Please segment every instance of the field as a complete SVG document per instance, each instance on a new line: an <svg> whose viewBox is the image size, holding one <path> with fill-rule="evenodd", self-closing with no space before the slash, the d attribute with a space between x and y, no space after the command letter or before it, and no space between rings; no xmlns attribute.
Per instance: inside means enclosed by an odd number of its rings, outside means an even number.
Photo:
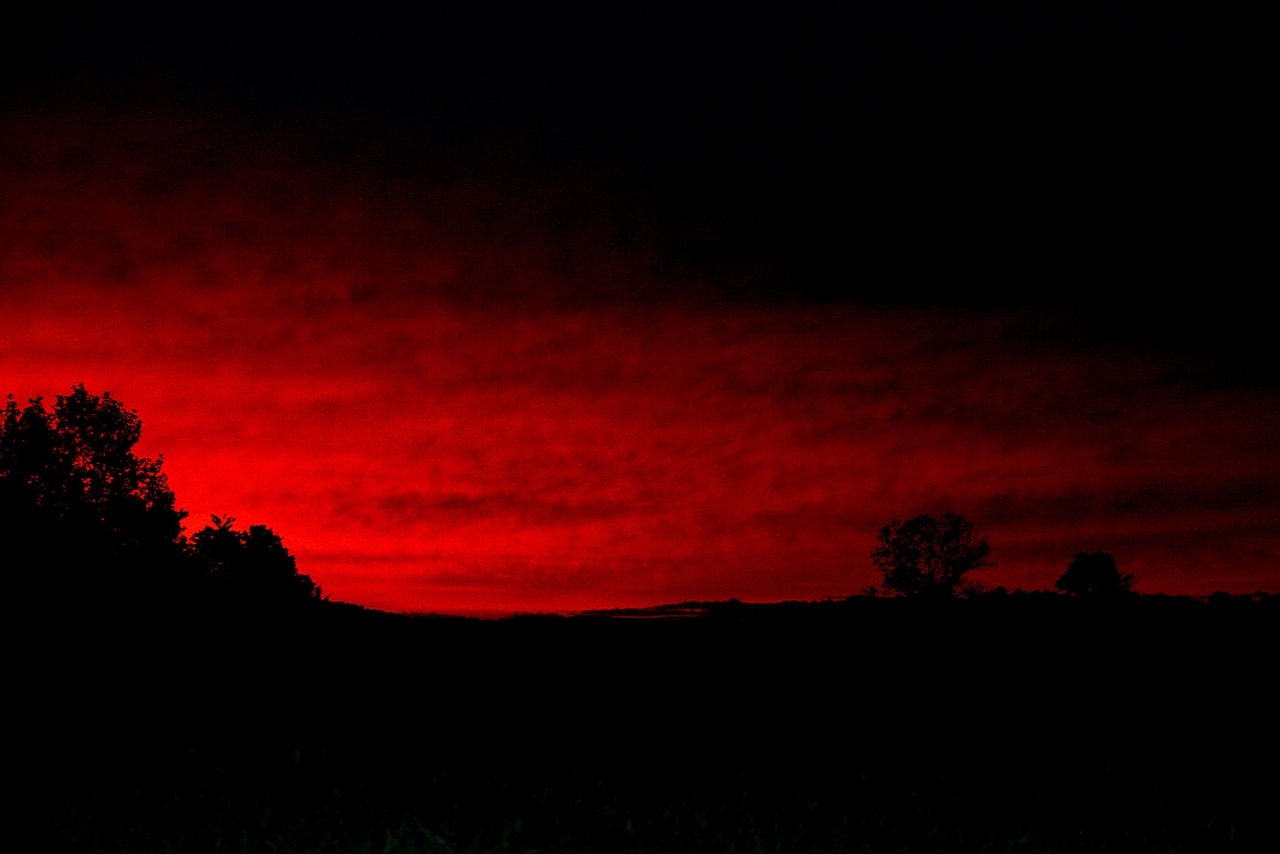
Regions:
<svg viewBox="0 0 1280 854"><path fill-rule="evenodd" d="M763 606L719 604L692 618L522 617L500 621L397 617L336 606L290 615L192 613L158 618L47 618L29 621L16 649L12 767L32 803L23 810L51 851L530 852L1242 851L1274 843L1277 742L1269 683L1274 681L1277 609L1271 600L1206 603L1157 597L1093 608L1047 596L1008 596L942 604L872 599Z"/></svg>

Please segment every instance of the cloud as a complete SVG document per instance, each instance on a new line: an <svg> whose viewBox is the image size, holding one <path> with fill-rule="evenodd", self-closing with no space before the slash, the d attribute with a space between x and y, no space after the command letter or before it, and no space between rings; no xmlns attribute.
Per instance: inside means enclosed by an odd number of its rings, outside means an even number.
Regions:
<svg viewBox="0 0 1280 854"><path fill-rule="evenodd" d="M146 453L164 453L172 485L197 526L213 512L276 528L318 582L364 600L429 610L434 600L570 607L753 595L785 598L850 593L874 581L868 557L878 526L918 512L959 511L982 522L1001 564L990 576L1013 585L1048 587L1075 550L1112 549L1149 589L1277 586L1280 408L1277 394L1171 352L1098 339L1072 313L671 300L669 287L600 254L558 269L554 230L495 235L450 221L456 212L502 200L467 201L465 184L423 198L281 159L184 160L163 137L140 155L52 146L27 167L1 172L0 263L6 324L0 350L5 380L18 396L64 393L77 381L111 393L141 413Z"/></svg>

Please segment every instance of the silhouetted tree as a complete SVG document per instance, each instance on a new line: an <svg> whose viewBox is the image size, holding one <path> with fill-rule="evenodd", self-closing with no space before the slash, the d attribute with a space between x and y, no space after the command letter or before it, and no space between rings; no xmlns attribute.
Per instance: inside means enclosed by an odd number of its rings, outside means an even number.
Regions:
<svg viewBox="0 0 1280 854"><path fill-rule="evenodd" d="M1101 551L1092 553L1079 552L1069 565L1065 573L1057 579L1054 587L1076 597L1114 597L1123 596L1129 593L1134 578L1132 574L1122 575L1110 554Z"/></svg>
<svg viewBox="0 0 1280 854"><path fill-rule="evenodd" d="M962 592L963 577L975 570L995 565L987 559L991 549L987 542L979 537L976 525L959 515L948 513L940 520L928 514L921 514L905 521L895 520L880 530L877 547L872 552L873 562L882 573L884 590L903 595L938 597L950 597Z"/></svg>
<svg viewBox="0 0 1280 854"><path fill-rule="evenodd" d="M0 474L11 500L21 500L62 521L98 526L121 545L147 540L177 541L186 512L176 508L174 496L161 469L163 460L136 456L133 449L141 435L141 423L134 411L127 410L107 392L100 397L89 394L81 384L68 396L59 395L52 413L45 411L41 397L32 400L21 412L10 394L0 426Z"/></svg>
<svg viewBox="0 0 1280 854"><path fill-rule="evenodd" d="M34 398L21 410L11 394L0 418L0 521L6 542L40 548L43 560L28 570L26 579L35 587L56 586L61 596L81 593L91 597L112 589L133 593L155 582L163 567L172 570L180 559L182 522L186 512L178 509L162 469L162 458L148 459L133 452L142 430L139 418L106 393L100 397L88 393L81 383L67 396L58 395L52 412L45 409L42 398Z"/></svg>
<svg viewBox="0 0 1280 854"><path fill-rule="evenodd" d="M236 603L254 606L279 606L321 600L321 590L308 575L298 573L295 560L285 547L281 538L266 526L256 525L245 531L233 530L234 518L214 515L211 524L191 537L192 552L198 562L208 571L212 583L219 594Z"/></svg>

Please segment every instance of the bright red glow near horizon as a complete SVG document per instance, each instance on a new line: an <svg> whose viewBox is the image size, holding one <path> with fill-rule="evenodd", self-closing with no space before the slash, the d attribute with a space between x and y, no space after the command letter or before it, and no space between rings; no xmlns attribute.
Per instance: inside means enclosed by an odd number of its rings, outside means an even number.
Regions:
<svg viewBox="0 0 1280 854"><path fill-rule="evenodd" d="M143 418L142 452L165 457L165 470L194 531L214 513L272 527L330 597L393 610L456 612L556 611L733 597L757 601L845 596L878 582L868 558L879 526L919 512L957 511L979 522L999 565L979 579L992 586L1050 588L1076 551L1109 551L1145 592L1194 593L1280 589L1279 402L1273 390L1201 383L1173 355L1087 347L1061 336L1063 318L1030 314L684 300L655 289L643 264L589 252L567 269L552 236L535 230L493 237L455 225L471 188L461 183L412 204L284 162L211 171L170 161L145 169L120 148L82 149L32 133L9 138L0 213L4 332L0 340L0 393L51 397L82 381L93 394L108 391Z"/></svg>

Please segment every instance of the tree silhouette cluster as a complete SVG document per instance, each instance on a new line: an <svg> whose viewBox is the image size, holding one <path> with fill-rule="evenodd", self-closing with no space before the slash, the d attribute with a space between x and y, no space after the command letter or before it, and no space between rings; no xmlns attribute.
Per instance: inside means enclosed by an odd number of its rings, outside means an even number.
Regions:
<svg viewBox="0 0 1280 854"><path fill-rule="evenodd" d="M294 560L277 535L264 525L234 532L231 519L218 519L188 540L183 534L184 510L179 509L162 468L163 458L140 457L134 449L141 435L141 420L108 393L92 395L80 384L68 396L58 395L51 411L37 397L21 408L10 394L0 419L0 537L16 571L11 575L19 592L52 604L163 605L211 590L222 598L276 604L317 600L321 592L308 576L298 574Z"/></svg>
<svg viewBox="0 0 1280 854"><path fill-rule="evenodd" d="M10 394L0 417L0 538L16 571L12 576L14 589L59 603L71 600L170 604L181 595L204 593L213 601L274 608L321 600L321 589L307 576L298 572L294 558L271 528L259 524L237 532L232 517L212 516L212 523L188 538L183 533L184 510L179 509L162 468L163 458L141 457L133 451L142 431L137 412L126 409L108 393L92 396L81 383L67 396L58 395L51 411L37 397L21 408ZM953 598L971 591L965 578L976 570L991 567L990 547L973 522L950 512L939 519L927 513L883 526L871 557L882 574L885 590L897 595L927 598ZM1134 576L1121 574L1110 554L1079 552L1055 586L1071 596L1095 599L1128 595Z"/></svg>
<svg viewBox="0 0 1280 854"><path fill-rule="evenodd" d="M990 545L979 536L977 525L961 516L949 513L939 519L927 513L903 521L895 520L881 529L871 558L883 576L884 590L896 595L930 598L951 598L969 591L964 578L974 570L995 566L989 559ZM1130 594L1134 575L1120 573L1112 555L1100 551L1091 553L1079 552L1055 584L1057 589L1074 597L1095 600L1121 598Z"/></svg>
<svg viewBox="0 0 1280 854"><path fill-rule="evenodd" d="M309 576L298 573L295 560L285 547L280 537L266 526L254 525L246 531L233 531L234 518L215 516L211 517L214 524L206 527L191 538L192 553L210 577L218 592L241 602L269 606L284 606L293 603L319 599L322 593Z"/></svg>

